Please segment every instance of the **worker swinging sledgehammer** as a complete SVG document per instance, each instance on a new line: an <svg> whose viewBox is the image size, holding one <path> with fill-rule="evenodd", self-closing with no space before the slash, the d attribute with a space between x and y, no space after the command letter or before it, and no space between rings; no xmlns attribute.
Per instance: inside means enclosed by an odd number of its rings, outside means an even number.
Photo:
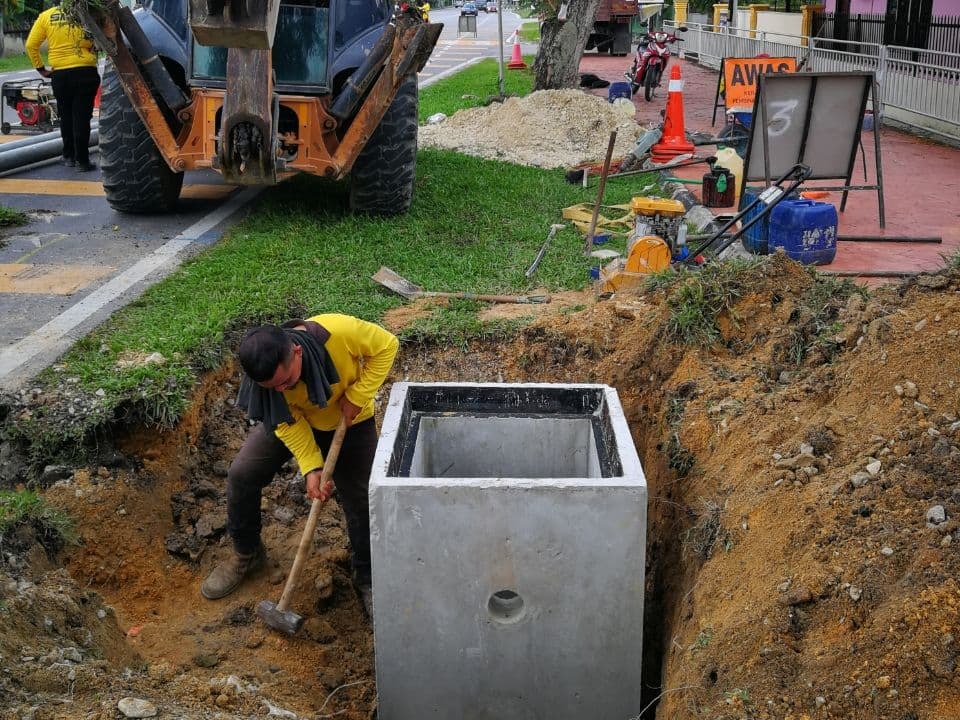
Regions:
<svg viewBox="0 0 960 720"><path fill-rule="evenodd" d="M347 426L333 479L346 520L351 548L354 586L369 616L372 611L368 484L377 444L373 399L387 377L399 347L399 339L378 325L342 314L321 314L306 320L291 320L281 327L268 325L248 330L237 353L244 373L238 405L247 410L251 420L260 421L250 432L227 473L227 529L233 543L232 556L213 569L200 588L206 599L224 598L266 562L266 552L261 539L261 491L293 455L306 482L306 495L313 500L325 500L333 490L320 484L324 459L342 416Z"/></svg>

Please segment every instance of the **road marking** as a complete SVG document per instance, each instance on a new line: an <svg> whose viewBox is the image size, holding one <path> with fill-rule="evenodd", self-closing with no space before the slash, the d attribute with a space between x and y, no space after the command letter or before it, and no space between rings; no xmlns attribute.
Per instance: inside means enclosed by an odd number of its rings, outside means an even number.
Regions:
<svg viewBox="0 0 960 720"><path fill-rule="evenodd" d="M242 191L186 229L174 238L110 280L106 283L35 331L0 352L0 379L4 379L15 370L41 353L52 353L65 343L70 344L66 335L138 283L160 269L173 271L180 263L179 253L193 242L228 218L255 198L262 188L252 187Z"/></svg>
<svg viewBox="0 0 960 720"><path fill-rule="evenodd" d="M0 292L5 293L58 295L71 295L96 280L113 272L115 268L100 265L94 266L72 265L37 265L20 263L22 264L0 264Z"/></svg>
<svg viewBox="0 0 960 720"><path fill-rule="evenodd" d="M0 178L0 193L14 194L77 196L105 196L101 181L60 180L55 180ZM234 186L228 185L206 184L184 185L181 195L182 198L197 199L220 199L230 194L235 190Z"/></svg>

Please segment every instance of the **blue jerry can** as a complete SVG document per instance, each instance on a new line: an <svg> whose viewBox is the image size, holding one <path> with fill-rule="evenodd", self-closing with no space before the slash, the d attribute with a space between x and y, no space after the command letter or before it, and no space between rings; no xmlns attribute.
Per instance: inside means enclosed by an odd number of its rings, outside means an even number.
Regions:
<svg viewBox="0 0 960 720"><path fill-rule="evenodd" d="M771 212L768 233L769 252L773 253L781 246L789 257L804 264L822 265L832 262L836 254L836 246L838 215L836 209L832 204L810 200L782 200Z"/></svg>

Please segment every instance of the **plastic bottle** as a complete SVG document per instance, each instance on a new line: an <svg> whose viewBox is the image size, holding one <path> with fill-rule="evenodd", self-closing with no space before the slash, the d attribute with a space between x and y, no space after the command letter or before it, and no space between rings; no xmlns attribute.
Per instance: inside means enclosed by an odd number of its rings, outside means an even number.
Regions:
<svg viewBox="0 0 960 720"><path fill-rule="evenodd" d="M740 191L742 178L744 170L743 161L734 149L722 145L718 145L716 155L717 160L714 167L727 168L733 176L735 191L735 196L734 205L739 206Z"/></svg>

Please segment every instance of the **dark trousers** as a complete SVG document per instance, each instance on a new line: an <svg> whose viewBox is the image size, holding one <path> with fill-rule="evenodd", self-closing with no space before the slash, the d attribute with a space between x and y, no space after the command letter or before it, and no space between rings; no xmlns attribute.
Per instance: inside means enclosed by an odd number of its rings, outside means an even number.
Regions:
<svg viewBox="0 0 960 720"><path fill-rule="evenodd" d="M285 445L270 431L260 424L251 431L229 468L227 490L228 530L236 551L241 554L252 554L260 541L261 523L261 492L292 455ZM375 419L371 418L348 428L337 462L333 478L336 487L338 500L345 514L352 552L354 577L357 584L369 584L371 568L370 553L368 485L377 444ZM321 452L326 456L334 433L314 430L314 435Z"/></svg>
<svg viewBox="0 0 960 720"><path fill-rule="evenodd" d="M96 93L100 85L100 78L96 67L79 67L52 71L52 87L57 103L63 147L63 158L76 161L80 165L89 164L89 149L90 127Z"/></svg>

